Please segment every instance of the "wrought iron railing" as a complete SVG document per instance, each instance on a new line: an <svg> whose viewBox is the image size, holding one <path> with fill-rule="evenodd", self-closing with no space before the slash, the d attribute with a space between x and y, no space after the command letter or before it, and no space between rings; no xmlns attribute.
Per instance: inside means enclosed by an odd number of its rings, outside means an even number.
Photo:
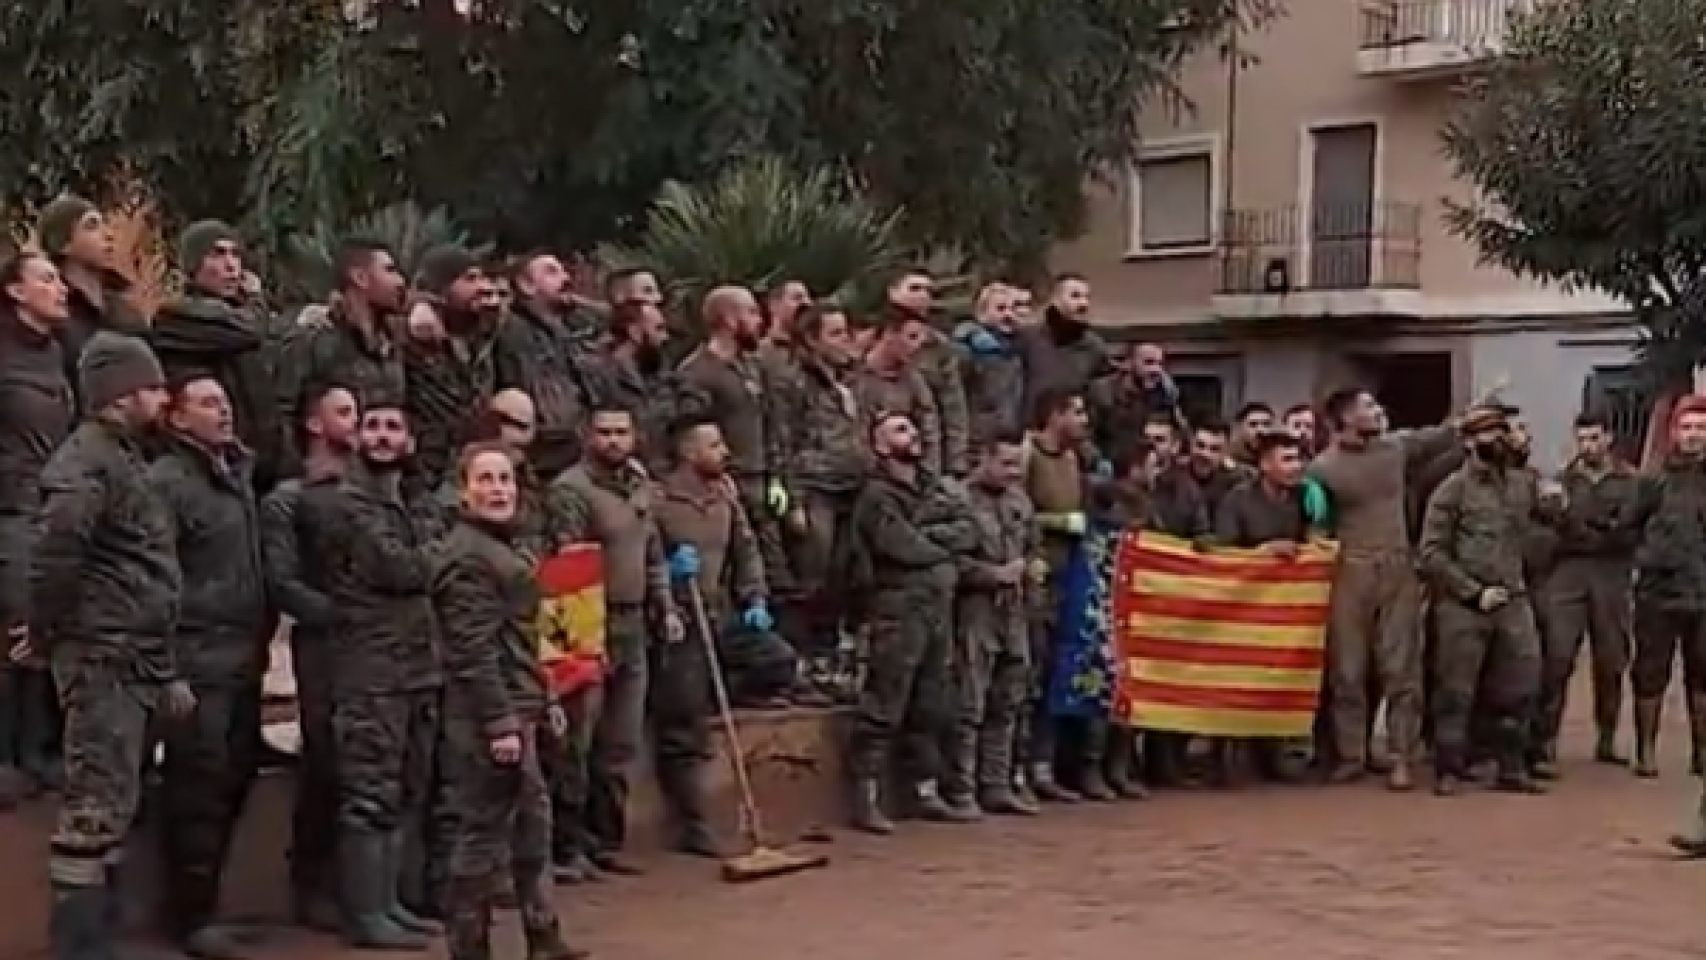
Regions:
<svg viewBox="0 0 1706 960"><path fill-rule="evenodd" d="M1501 47L1513 21L1532 10L1536 0L1366 0L1361 11L1361 49L1380 49L1419 43L1447 44L1470 50L1495 51Z"/></svg>
<svg viewBox="0 0 1706 960"><path fill-rule="evenodd" d="M1291 204L1268 208L1232 209L1224 214L1219 244L1219 292L1230 294L1286 293L1307 290L1410 289L1419 287L1421 210L1417 204L1382 201L1338 202L1325 201L1306 205Z"/></svg>

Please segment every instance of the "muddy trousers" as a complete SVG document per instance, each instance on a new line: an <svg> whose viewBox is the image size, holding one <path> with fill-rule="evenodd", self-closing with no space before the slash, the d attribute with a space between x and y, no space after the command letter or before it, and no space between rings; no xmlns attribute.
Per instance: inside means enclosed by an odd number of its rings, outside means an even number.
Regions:
<svg viewBox="0 0 1706 960"><path fill-rule="evenodd" d="M1631 663L1630 572L1626 561L1597 558L1567 558L1551 573L1539 595L1544 661L1539 735L1550 749L1556 742L1566 707L1568 690L1585 634L1591 651L1593 711L1596 730L1602 739L1614 737L1623 703L1623 685Z"/></svg>
<svg viewBox="0 0 1706 960"><path fill-rule="evenodd" d="M1327 661L1334 757L1340 764L1364 764L1369 760L1370 720L1373 708L1368 695L1372 675L1386 699L1389 748L1396 760L1412 762L1418 754L1423 706L1420 699L1422 669L1419 586L1408 554L1396 552L1376 555L1348 553L1340 561L1333 586L1327 636Z"/></svg>
<svg viewBox="0 0 1706 960"><path fill-rule="evenodd" d="M0 768L12 767L27 773L40 782L57 783L56 761L59 755L60 715L52 674L41 667L0 664Z"/></svg>
<svg viewBox="0 0 1706 960"><path fill-rule="evenodd" d="M1540 691L1541 655L1538 632L1526 597L1517 597L1493 613L1485 613L1451 599L1439 598L1433 607L1438 629L1438 671L1434 701L1435 765L1439 774L1460 777L1466 776L1470 749L1469 727L1478 694L1486 698L1485 707L1497 730L1495 749L1501 776L1519 776L1525 770L1534 706ZM1481 683L1484 669L1488 671L1485 684Z"/></svg>
<svg viewBox="0 0 1706 960"><path fill-rule="evenodd" d="M149 728L161 695L159 685L138 682L126 666L85 664L65 655L54 660L53 677L65 718L64 780L56 824L50 843L49 872L53 893L49 940L54 960L106 960L112 956L112 943L118 932L117 877L124 841L140 804L145 752L149 742Z"/></svg>
<svg viewBox="0 0 1706 960"><path fill-rule="evenodd" d="M954 692L955 714L949 737L943 776L943 794L951 799L974 798L981 794L1012 788L1014 777L1014 747L1019 718L1025 703L1030 670L1028 652L1022 644L1002 644L999 638L962 635L957 637L950 674Z"/></svg>
<svg viewBox="0 0 1706 960"><path fill-rule="evenodd" d="M836 656L845 607L836 580L835 562L838 540L842 536L857 491L843 491L799 490L798 516L804 521L786 528L785 544L795 589L791 597L784 597L779 605L780 631L801 657L821 663Z"/></svg>
<svg viewBox="0 0 1706 960"><path fill-rule="evenodd" d="M540 749L541 765L549 789L551 812L551 860L558 865L566 865L597 851L595 838L590 833L587 808L590 792L590 772L593 737L602 712L604 687L598 683L558 700L568 720L568 731L561 741L543 743Z"/></svg>
<svg viewBox="0 0 1706 960"><path fill-rule="evenodd" d="M547 854L551 829L551 803L539 760L537 726L530 722L522 730L523 752L518 764L498 764L490 756L490 737L474 723L459 718L446 724L442 770L447 792L459 812L448 845L448 880L444 905L449 953L452 960L489 960L493 909L503 886L500 876L507 866L531 957L549 957L561 955L559 921L548 895Z"/></svg>
<svg viewBox="0 0 1706 960"><path fill-rule="evenodd" d="M645 741L645 713L649 683L648 631L645 616L638 607L610 607L607 629L611 666L605 682L602 709L593 732L590 755L586 820L587 833L593 852L614 852L623 848L627 838L627 810L634 764Z"/></svg>
<svg viewBox="0 0 1706 960"><path fill-rule="evenodd" d="M436 754L440 735L441 693L440 689L374 694L340 694L332 714L339 783L338 840L341 851L350 851L350 861L365 857L363 871L378 871L378 876L339 875L347 912L355 916L379 899L397 903L400 894L418 902L426 897L427 880L405 863L430 859L433 842L420 836L433 800ZM428 856L419 856L424 845Z"/></svg>
<svg viewBox="0 0 1706 960"><path fill-rule="evenodd" d="M196 709L190 716L162 725L164 754L159 792L159 811L169 931L183 938L214 922L225 861L257 771L261 742L261 687L257 684L224 687L198 686Z"/></svg>
<svg viewBox="0 0 1706 960"><path fill-rule="evenodd" d="M935 781L940 773L940 740L949 720L952 599L945 591L926 586L881 590L871 599L869 661L855 716L848 753L854 779L863 782L882 782L896 760L904 761L903 781L915 784Z"/></svg>
<svg viewBox="0 0 1706 960"><path fill-rule="evenodd" d="M655 773L675 831L684 836L691 831L707 829L707 813L701 773L705 762L711 757L709 667L701 639L690 635L682 644L654 646L650 654L650 680L647 693L649 719L648 729Z"/></svg>
<svg viewBox="0 0 1706 960"><path fill-rule="evenodd" d="M292 813L292 834L289 855L292 890L300 902L334 897L337 886L335 875L337 832L338 776L331 714L333 704L323 682L303 682L299 673L297 702L301 742Z"/></svg>
<svg viewBox="0 0 1706 960"><path fill-rule="evenodd" d="M1650 765L1654 761L1662 716L1662 704L1680 652L1693 742L1693 755L1699 757L1706 749L1706 614L1658 609L1637 601L1634 618L1635 656L1631 672L1637 740L1637 761Z"/></svg>

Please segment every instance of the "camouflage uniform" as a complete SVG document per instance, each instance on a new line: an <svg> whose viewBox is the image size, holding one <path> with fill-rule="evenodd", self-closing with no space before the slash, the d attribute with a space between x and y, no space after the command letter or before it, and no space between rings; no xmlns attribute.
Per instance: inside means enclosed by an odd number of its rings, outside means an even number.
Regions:
<svg viewBox="0 0 1706 960"><path fill-rule="evenodd" d="M1102 457L1112 458L1119 454L1122 446L1142 438L1144 427L1153 415L1162 414L1170 416L1181 434L1187 426L1173 399L1169 398L1161 387L1147 387L1137 380L1134 372L1121 371L1099 377L1090 384L1085 394L1086 405L1092 427L1092 440Z"/></svg>
<svg viewBox="0 0 1706 960"><path fill-rule="evenodd" d="M1555 565L1546 578L1541 596L1545 667L1543 679L1543 736L1547 743L1556 743L1568 691L1584 632L1588 635L1592 657L1593 714L1604 758L1608 760L1622 708L1622 690L1631 655L1630 595L1631 567L1638 532L1629 526L1638 480L1620 464L1596 478L1574 463L1560 477L1568 503L1558 528Z"/></svg>
<svg viewBox="0 0 1706 960"><path fill-rule="evenodd" d="M1485 665L1492 672L1484 691L1490 713L1497 717L1500 780L1509 787L1527 784L1528 727L1540 682L1540 646L1524 575L1524 550L1537 508L1534 481L1521 471L1472 462L1444 482L1432 497L1425 515L1419 547L1421 567L1436 592L1434 615L1439 629L1438 682L1433 706L1436 766L1441 777L1464 777L1470 719ZM1509 601L1490 613L1478 608L1480 594L1489 587L1507 590Z"/></svg>
<svg viewBox="0 0 1706 960"><path fill-rule="evenodd" d="M878 472L861 491L849 524L852 583L867 594L864 619L870 631L870 659L849 745L849 762L861 788L855 816L856 826L877 833L893 829L880 810L880 781L887 770L898 735L903 736L904 755L913 765L906 778L915 787L922 812L937 817L946 813L935 783L940 770L938 745L946 728L953 638L951 621L956 579L956 555L974 547L977 531L962 501L932 475L922 472L911 482Z"/></svg>
<svg viewBox="0 0 1706 960"><path fill-rule="evenodd" d="M797 373L778 394L780 445L786 452L794 489L796 518L804 521L790 529L790 564L800 596L798 603L785 603L779 612L783 634L804 656L822 658L834 653L838 640L837 633L843 612L841 591L833 588L836 548L857 492L870 471L868 435L857 396L843 376L815 359L801 358Z"/></svg>
<svg viewBox="0 0 1706 960"><path fill-rule="evenodd" d="M459 441L469 420L488 405L496 389L495 333L479 332L466 337L450 336L441 344L407 341L401 350L406 374L406 390L412 430L416 438L415 469L428 488L436 488L453 465Z"/></svg>
<svg viewBox="0 0 1706 960"><path fill-rule="evenodd" d="M259 517L253 491L252 462L246 450L213 451L187 438L174 438L165 454L153 463L147 477L159 500L169 508L184 585L171 647L179 675L190 683L198 699L193 717L166 727L160 815L170 917L178 936L188 937L214 921L225 859L258 765L261 739L261 692L273 622L262 555Z"/></svg>
<svg viewBox="0 0 1706 960"><path fill-rule="evenodd" d="M960 370L959 359L951 341L939 331L934 331L918 356L917 369L930 390L940 417L941 441L940 461L937 465L940 474L949 477L964 477L968 471L971 426L966 391Z"/></svg>
<svg viewBox="0 0 1706 960"><path fill-rule="evenodd" d="M299 918L319 923L313 916L331 916L326 906L337 896L334 872L337 837L338 778L332 722L331 632L337 620L332 599L306 579L298 531L299 508L304 496L322 498L332 493L328 488L309 494L308 487L333 488L340 482L336 475L325 475L285 481L266 497L260 508L262 537L270 594L283 613L291 617L290 644L301 743L293 808L290 853L291 883Z"/></svg>
<svg viewBox="0 0 1706 960"><path fill-rule="evenodd" d="M1022 357L1019 353L1013 335L969 321L957 326L953 338L963 379L970 430L974 438L1025 429L1028 421L1027 411L1023 409L1026 374Z"/></svg>
<svg viewBox="0 0 1706 960"><path fill-rule="evenodd" d="M529 455L541 477L554 477L571 466L580 458L580 441L591 403L604 395L603 378L593 355L562 318L541 315L528 305L520 302L499 326L495 358L496 388L522 390L535 401L538 421L538 436Z"/></svg>
<svg viewBox="0 0 1706 960"><path fill-rule="evenodd" d="M449 883L446 907L450 956L456 960L483 960L491 955L489 939L499 870L508 862L530 956L544 960L567 953L545 883L552 813L536 747L548 689L538 660L535 623L541 602L534 562L511 546L508 535L473 520L462 520L442 543L433 577L433 601L442 630L446 680L442 776L458 814L448 860ZM491 742L505 735L518 735L524 748L516 765L500 765L491 758Z"/></svg>
<svg viewBox="0 0 1706 960"><path fill-rule="evenodd" d="M277 398L280 423L293 425L302 422L301 408L308 386L318 384L334 384L352 389L363 409L375 396L396 397L405 396L407 379L403 360L387 332L379 325L370 330L356 327L335 304L331 307L310 306L280 343L277 361ZM286 476L300 472L302 451L295 450L293 430L284 430Z"/></svg>
<svg viewBox="0 0 1706 960"><path fill-rule="evenodd" d="M431 598L429 553L415 519L401 500L396 475L381 475L358 463L340 484L306 488L298 510L303 557L314 565L310 579L334 604L337 644L328 649L333 699L332 722L338 760L340 872L354 939L391 939L398 930L420 932L419 920L401 909L397 899L408 828L423 811L428 797L438 734L442 678Z"/></svg>
<svg viewBox="0 0 1706 960"><path fill-rule="evenodd" d="M126 428L95 418L81 424L57 450L42 472L38 534L30 564L30 635L47 649L64 715L65 772L57 824L52 837L49 867L55 893L53 944L56 957L100 956L113 932L107 912L115 906L110 881L138 806L149 726L167 684L177 679L170 643L182 584L168 511L147 483L142 450Z"/></svg>
<svg viewBox="0 0 1706 960"><path fill-rule="evenodd" d="M940 476L944 462L944 434L940 412L934 392L919 371L909 367L894 373L876 370L866 364L856 369L850 382L868 430L882 414L899 414L909 417L917 428L923 445L922 468Z"/></svg>
<svg viewBox="0 0 1706 960"><path fill-rule="evenodd" d="M561 543L592 542L603 547L609 666L604 686L602 709L593 726L585 828L599 855L621 850L627 835L626 811L632 765L643 740L652 626L675 611L657 525L650 481L631 464L612 471L588 460L564 473L546 491L546 512Z"/></svg>
<svg viewBox="0 0 1706 960"><path fill-rule="evenodd" d="M969 513L975 525L975 546L958 557L959 578L954 617L955 638L951 674L955 689L956 718L942 792L952 803L975 797L983 808L1012 813L1020 804L1013 794L1013 749L1019 715L1024 706L1030 669L1023 584L1000 583L994 576L996 569L1013 561L1037 557L1038 537L1032 504L1021 488L993 491L973 483L968 490Z"/></svg>
<svg viewBox="0 0 1706 960"><path fill-rule="evenodd" d="M692 627L717 631L730 620L730 607L743 610L768 599L764 571L755 536L742 509L722 486L706 481L683 467L665 478L654 488L657 524L665 555L684 544L697 550L700 566L695 581L713 622ZM655 772L678 829L682 848L709 849L710 833L698 767L712 756L706 719L713 710L708 698L711 680L702 636L692 635L684 645L653 645L650 668L649 709ZM692 609L688 597L677 602L682 609Z"/></svg>
<svg viewBox="0 0 1706 960"><path fill-rule="evenodd" d="M58 446L70 432L76 420L75 396L65 374L61 348L53 336L36 332L14 317L0 317L0 631L28 624L31 526L40 497L40 474ZM0 663L0 779L15 768L39 781L57 782L51 761L57 751L55 729L58 706L51 675L41 663L20 664ZM0 781L0 809L16 798L7 795L8 785Z"/></svg>
<svg viewBox="0 0 1706 960"><path fill-rule="evenodd" d="M1696 756L1706 744L1699 727L1706 721L1706 468L1697 460L1672 455L1658 475L1641 479L1630 522L1641 538L1635 555L1634 620L1635 655L1631 674L1637 742L1636 773L1656 777L1657 738L1661 725L1663 700L1680 650Z"/></svg>

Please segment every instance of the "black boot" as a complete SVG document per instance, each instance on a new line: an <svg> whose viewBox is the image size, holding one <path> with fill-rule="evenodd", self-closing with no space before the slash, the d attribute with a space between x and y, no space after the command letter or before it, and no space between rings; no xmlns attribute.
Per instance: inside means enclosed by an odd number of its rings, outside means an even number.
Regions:
<svg viewBox="0 0 1706 960"><path fill-rule="evenodd" d="M1657 744L1662 715L1662 698L1637 698L1634 703L1634 723L1636 735L1636 747L1631 769L1637 777L1656 778L1659 774L1657 759Z"/></svg>
<svg viewBox="0 0 1706 960"><path fill-rule="evenodd" d="M698 762L678 760L660 762L657 773L660 787L668 805L676 827L674 850L679 853L715 859L721 856L722 852L709 822Z"/></svg>
<svg viewBox="0 0 1706 960"><path fill-rule="evenodd" d="M490 937L492 918L492 905L483 892L469 893L456 889L449 896L450 904L447 910L447 950L450 960L491 960ZM452 888L460 888L468 882L459 878L450 882ZM486 884L477 882L476 887Z"/></svg>
<svg viewBox="0 0 1706 960"><path fill-rule="evenodd" d="M345 939L351 946L362 949L394 951L415 951L427 949L428 938L403 927L390 914L396 887L396 876L390 870L389 837L371 834L345 834L339 842L339 873L344 889Z"/></svg>
<svg viewBox="0 0 1706 960"><path fill-rule="evenodd" d="M52 960L114 960L113 942L117 933L112 927L109 900L117 893L104 886L80 887L55 884L50 919L50 943Z"/></svg>
<svg viewBox="0 0 1706 960"><path fill-rule="evenodd" d="M546 867L544 863L527 860L512 860L512 881L516 894L517 906L527 945L527 960L583 960L588 954L567 944L562 936L560 922L546 888Z"/></svg>
<svg viewBox="0 0 1706 960"><path fill-rule="evenodd" d="M895 832L895 825L884 810L880 783L874 778L860 780L855 786L850 822L853 828L872 835L887 836Z"/></svg>
<svg viewBox="0 0 1706 960"><path fill-rule="evenodd" d="M407 931L424 936L436 936L443 932L440 924L419 914L405 906L399 898L400 879L402 875L406 838L402 830L392 834L388 839L386 847L387 854L386 871L391 880L386 911L396 925ZM440 896L442 891L432 891L427 897Z"/></svg>

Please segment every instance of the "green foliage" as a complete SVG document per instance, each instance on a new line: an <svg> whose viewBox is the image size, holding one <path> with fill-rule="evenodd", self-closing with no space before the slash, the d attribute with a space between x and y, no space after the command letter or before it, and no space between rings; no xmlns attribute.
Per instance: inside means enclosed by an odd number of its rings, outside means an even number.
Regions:
<svg viewBox="0 0 1706 960"><path fill-rule="evenodd" d="M1451 229L1475 243L1485 260L1532 278L1612 294L1631 305L1650 338L1645 352L1654 375L1670 383L1686 377L1706 350L1706 168L1699 161L1706 138L1706 49L1699 40L1706 0L1574 0L1542 6L1517 24L1505 54L1490 75L1475 84L1445 134L1445 148L1458 174L1477 186L1485 202L1451 207L1448 214Z"/></svg>
<svg viewBox="0 0 1706 960"><path fill-rule="evenodd" d="M384 242L391 248L405 277L414 275L424 254L434 247L449 244L464 246L477 256L486 257L492 250L491 244L475 244L469 233L457 225L443 207L427 211L412 203L399 203L344 224L320 223L310 231L289 237L286 256L278 276L282 291L290 302L319 302L335 287L335 263L339 245L345 238L356 237Z"/></svg>
<svg viewBox="0 0 1706 960"><path fill-rule="evenodd" d="M902 238L910 248L959 247L981 262L1040 271L1051 244L1083 227L1084 181L1133 158L1138 106L1178 100L1171 79L1184 56L1271 16L1279 0L845 0L479 0L465 17L452 0L374 1L358 21L347 20L344 0L39 0L0 12L0 111L0 188L14 205L70 189L97 192L124 165L153 187L170 221L215 214L242 220L262 252L282 253L289 237L406 200L454 211L459 222L505 246L589 250L605 242L635 242L646 222L640 215L665 182L704 183L741 158L777 157L795 169L840 171L882 210L906 210Z"/></svg>

